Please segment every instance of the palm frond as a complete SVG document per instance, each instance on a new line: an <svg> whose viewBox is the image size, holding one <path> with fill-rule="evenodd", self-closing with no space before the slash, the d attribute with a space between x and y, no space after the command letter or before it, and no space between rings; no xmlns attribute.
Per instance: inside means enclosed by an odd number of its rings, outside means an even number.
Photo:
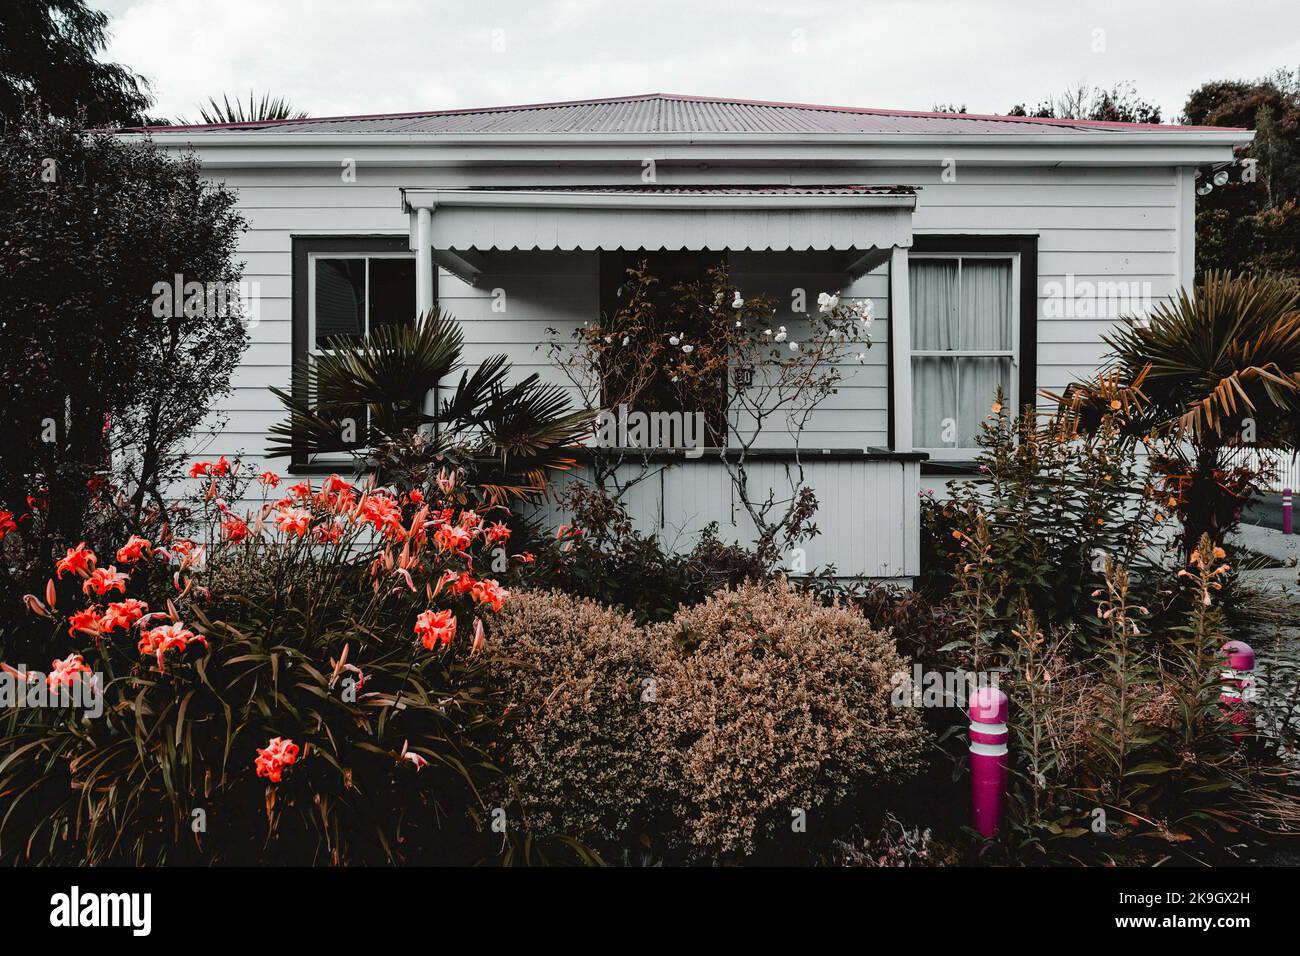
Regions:
<svg viewBox="0 0 1300 956"><path fill-rule="evenodd" d="M476 462L476 483L493 504L533 496L544 490L553 473L576 464L568 450L590 434L591 413L574 411L563 388L541 382L536 372L513 384L508 382L511 368L505 355L490 356L474 368L462 370L455 388L444 388L434 412L425 412L425 397L460 367L463 335L457 321L436 309L412 327L386 325L373 330L362 342L334 338L322 353L297 366L294 394L272 388L289 417L271 428L269 456L355 451L365 445L381 451L374 460L378 470L408 470L413 461L445 455ZM368 421L367 434L350 445L343 441L344 422L359 418Z"/></svg>
<svg viewBox="0 0 1300 956"><path fill-rule="evenodd" d="M1257 277L1207 272L1193 293L1185 289L1154 308L1149 317L1132 317L1104 339L1115 357L1109 366L1091 379L1073 383L1064 395L1044 394L1058 402L1075 424L1086 428L1106 406L1123 413L1132 428L1219 444L1235 442L1247 418L1256 422L1257 441L1281 448L1295 448L1300 430L1300 289L1279 277Z"/></svg>
<svg viewBox="0 0 1300 956"><path fill-rule="evenodd" d="M209 97L207 103L199 106L200 115L204 124L236 124L289 119L305 119L309 114L293 107L286 98L264 94L259 101L250 90L247 105L236 98L233 103L224 92L219 103L215 97Z"/></svg>

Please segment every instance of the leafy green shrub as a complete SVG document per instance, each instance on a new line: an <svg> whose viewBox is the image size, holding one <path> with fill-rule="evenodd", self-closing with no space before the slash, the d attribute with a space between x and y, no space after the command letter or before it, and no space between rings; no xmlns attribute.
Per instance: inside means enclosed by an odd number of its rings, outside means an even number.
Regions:
<svg viewBox="0 0 1300 956"><path fill-rule="evenodd" d="M1044 629L1023 596L1003 643L987 648L988 663L1002 672L1001 686L1010 696L1011 778L1009 822L992 857L1016 862L1159 863L1171 859L1207 863L1231 861L1225 848L1257 846L1271 833L1292 832L1300 819L1300 801L1285 791L1286 770L1250 720L1230 725L1220 701L1222 646L1230 636L1218 600L1229 573L1225 552L1204 535L1189 567L1169 574L1168 588L1180 593L1160 615L1142 602L1124 565L1106 558L1100 586L1092 594L1099 631L1084 655L1069 626ZM1260 697L1251 706L1267 710L1277 705Z"/></svg>
<svg viewBox="0 0 1300 956"><path fill-rule="evenodd" d="M41 597L26 600L61 682L89 681L82 667L103 674L103 714L96 718L73 707L6 707L0 719L0 791L7 795L0 835L0 860L68 864L469 862L491 855L500 843L477 833L472 818L485 810L478 788L498 773L487 753L502 709L483 688L482 633L507 596L495 582L474 574L472 560L500 534L470 510L432 509L422 495L350 484L334 475L317 488L301 483L253 515L237 516L224 505L222 490L236 468L223 460L196 468L209 476L203 540L181 539L164 530L153 542L134 537L113 554L70 548Z"/></svg>
<svg viewBox="0 0 1300 956"><path fill-rule="evenodd" d="M493 624L493 649L499 657L483 676L509 710L500 739L500 757L509 775L529 832L617 842L644 817L649 792L647 735L658 649L626 613L556 591L534 592L515 592Z"/></svg>
<svg viewBox="0 0 1300 956"><path fill-rule="evenodd" d="M1040 424L1029 407L1019 419L1007 413L998 401L980 430L979 479L952 482L946 502L922 499L923 523L940 567L929 569L933 596L941 597L958 610L969 645L969 662L977 670L988 652L1004 642L1021 603L1025 602L1045 628L1079 623L1073 637L1085 644L1097 638L1098 630L1092 592L1103 585L1103 561L1108 557L1127 567L1133 587L1153 608L1157 602L1152 590L1169 575L1157 562L1170 537L1162 532L1166 519L1155 489L1145 477L1132 445L1124 440L1113 416L1084 438L1065 430L1057 419Z"/></svg>
<svg viewBox="0 0 1300 956"><path fill-rule="evenodd" d="M926 736L916 710L890 706L894 675L909 667L890 639L869 627L857 611L839 605L825 606L813 597L778 581L720 591L700 606L682 609L672 620L649 629L653 638L671 645L656 679L653 725L664 799L680 830L674 834L691 856L715 859L746 855L790 829L793 812L827 810L872 784L905 776L917 770Z"/></svg>
<svg viewBox="0 0 1300 956"><path fill-rule="evenodd" d="M1194 290L1184 289L1137 320L1125 321L1103 337L1114 358L1089 380L1074 383L1059 400L1060 414L1073 431L1092 431L1100 422L1147 446L1153 472L1159 476L1162 493L1182 524L1181 553L1186 561L1206 532L1220 546L1239 523L1242 510L1257 497L1272 468L1235 459L1242 448L1259 447L1288 451L1300 449L1300 288L1293 279L1270 275L1253 276L1211 271L1200 278Z"/></svg>
<svg viewBox="0 0 1300 956"><path fill-rule="evenodd" d="M152 508L162 512L166 481L180 468L190 437L209 414L214 399L226 392L247 340L236 249L243 223L233 190L205 181L197 158L175 158L155 144L88 133L74 125L31 116L0 125L0 290L0 507L19 515L18 528L0 565L0 628L12 627L22 594L39 586L51 561L82 540L106 548L121 529L139 532ZM105 479L109 472L122 492L121 500L104 500ZM186 289L182 308L175 309L177 275Z"/></svg>

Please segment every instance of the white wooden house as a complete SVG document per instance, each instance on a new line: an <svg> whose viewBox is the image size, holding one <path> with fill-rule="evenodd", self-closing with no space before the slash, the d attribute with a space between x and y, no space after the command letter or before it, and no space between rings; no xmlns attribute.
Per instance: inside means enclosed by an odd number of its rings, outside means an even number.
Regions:
<svg viewBox="0 0 1300 956"><path fill-rule="evenodd" d="M656 94L564 103L137 131L174 150L194 149L208 174L235 188L249 227L239 249L256 296L256 318L222 431L203 436L202 455L242 455L259 466L267 429L284 415L268 386L290 387L292 365L332 332L358 331L381 316L438 305L463 322L470 362L505 351L517 367L562 382L538 344L597 315L629 250L723 253L740 288L793 303L792 290L837 291L875 303L875 345L798 435L773 432L750 480L779 482L796 446L820 501L820 536L807 546L807 564L878 578L907 579L918 573L918 493L922 471L971 459L971 441L999 383L1016 404L1094 370L1105 358L1101 335L1117 318L1192 283L1195 191L1201 178L1229 165L1251 133L1239 130L829 107ZM748 530L716 458L659 460L660 474L639 486L634 505L642 525L682 544L709 520L743 539ZM329 466L299 460L288 470L311 474Z"/></svg>

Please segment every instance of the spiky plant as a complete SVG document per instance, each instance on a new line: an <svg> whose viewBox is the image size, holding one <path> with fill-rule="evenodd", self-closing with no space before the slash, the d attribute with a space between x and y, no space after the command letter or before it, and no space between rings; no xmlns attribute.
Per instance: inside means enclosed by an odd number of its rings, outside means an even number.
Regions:
<svg viewBox="0 0 1300 956"><path fill-rule="evenodd" d="M324 352L299 365L294 395L272 388L290 415L271 429L270 456L351 453L359 459L359 468L376 472L383 483L398 481L413 485L427 482L430 472L444 466L471 468L474 483L493 505L542 492L552 472L575 464L566 451L590 432L590 414L573 411L561 387L541 383L536 372L513 384L507 382L512 367L504 355L491 356L473 369L462 368L463 335L456 320L436 309L412 326L382 325L371 331L360 344L344 338L329 342ZM453 388L439 385L459 370L461 375Z"/></svg>
<svg viewBox="0 0 1300 956"><path fill-rule="evenodd" d="M1115 357L1090 380L1073 384L1063 395L1046 394L1063 405L1065 418L1080 430L1094 430L1108 411L1123 417L1127 434L1150 442L1153 467L1162 474L1173 508L1182 520L1184 552L1190 554L1204 532L1220 543L1233 526L1241 508L1258 490L1259 471L1232 464L1235 451L1251 446L1295 452L1300 442L1300 288L1285 279L1207 272L1191 294L1187 289L1156 307L1147 318L1130 318L1104 339Z"/></svg>
<svg viewBox="0 0 1300 956"><path fill-rule="evenodd" d="M259 101L250 90L246 104L237 98L232 102L224 92L220 101L210 96L207 102L198 107L204 124L236 124L269 121L307 118L308 114L293 107L286 98L263 94Z"/></svg>

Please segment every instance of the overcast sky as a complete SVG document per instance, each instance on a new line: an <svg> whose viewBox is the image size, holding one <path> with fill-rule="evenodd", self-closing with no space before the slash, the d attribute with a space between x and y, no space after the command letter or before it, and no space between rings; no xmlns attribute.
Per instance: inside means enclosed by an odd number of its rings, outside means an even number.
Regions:
<svg viewBox="0 0 1300 956"><path fill-rule="evenodd" d="M928 109L939 103L966 104L971 112L1004 112L1018 102L1035 103L1080 82L1103 86L1131 80L1142 97L1161 106L1166 122L1179 114L1188 92L1206 79L1251 78L1282 68L1300 68L1300 0L1180 0L992 0L884 2L869 0L762 0L728 3L711 0L306 0L90 0L111 15L109 56L151 79L157 98L154 116L197 118L196 105L211 94L270 92L317 116L513 104L654 92L666 92L858 106Z"/></svg>

